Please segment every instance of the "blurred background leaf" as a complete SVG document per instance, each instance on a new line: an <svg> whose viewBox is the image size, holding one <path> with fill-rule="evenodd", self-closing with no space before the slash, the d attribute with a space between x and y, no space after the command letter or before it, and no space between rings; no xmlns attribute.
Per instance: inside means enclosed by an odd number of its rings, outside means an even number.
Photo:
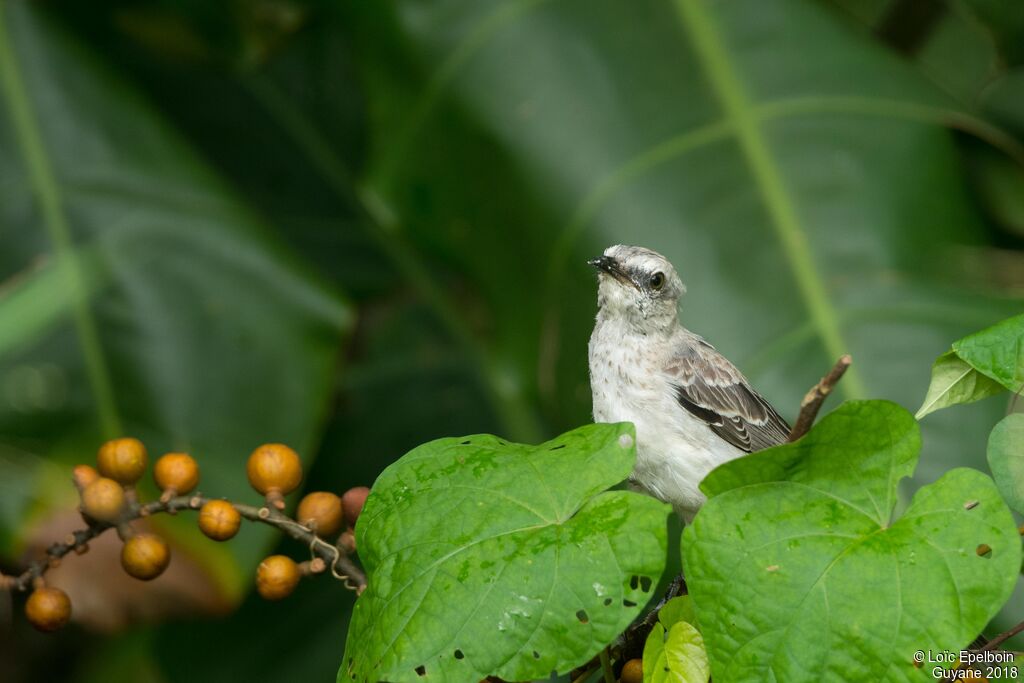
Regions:
<svg viewBox="0 0 1024 683"><path fill-rule="evenodd" d="M60 192L75 264L95 289L39 295L36 306L13 307L58 264L6 99L0 110L0 261L0 322L28 314L32 336L0 330L1 378L0 443L33 482L60 481L28 470L90 458L102 434L73 312L87 299L119 421L152 448L191 447L204 465L204 493L247 497L240 466L251 447L268 438L287 441L311 461L306 487L336 490L370 482L382 468L419 443L444 435L487 432L535 442L590 420L585 346L595 308L593 277L583 262L614 242L640 243L666 253L689 284L682 320L733 359L789 419L803 394L842 351L854 354L856 372L842 381L845 396L885 397L915 409L926 392L931 361L956 339L1020 311L1024 290L1021 138L1024 134L1024 83L1015 35L1019 1L810 0L702 2L666 0L454 0L347 3L294 0L111 0L101 3L3 1L5 52L13 54ZM84 634L42 641L18 630L15 677L57 651L69 657L68 676L101 678L107 659L170 680L300 671L309 679L331 678L337 670L351 598L334 585L313 584L283 607L251 598L225 619L192 619L97 640ZM985 436L1006 408L999 398L928 417L917 484L932 481L954 464L985 468ZM30 500L0 506L0 538L22 536L30 523L74 504L69 490L36 483ZM270 537L246 531L219 581L240 589ZM226 560L201 539L191 549L202 566L223 567ZM275 622L289 633L278 645L266 628ZM299 558L306 550L284 541L280 548ZM68 652L106 652L76 661Z"/></svg>

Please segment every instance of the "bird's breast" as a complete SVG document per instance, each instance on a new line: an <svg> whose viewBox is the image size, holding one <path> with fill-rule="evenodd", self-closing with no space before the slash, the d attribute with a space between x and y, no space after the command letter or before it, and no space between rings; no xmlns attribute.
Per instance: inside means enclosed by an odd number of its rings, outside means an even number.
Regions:
<svg viewBox="0 0 1024 683"><path fill-rule="evenodd" d="M635 413L646 408L652 408L664 398L665 390L649 338L631 334L625 334L614 326L599 324L592 335L589 350L589 364L593 402L594 420L600 422L632 421Z"/></svg>

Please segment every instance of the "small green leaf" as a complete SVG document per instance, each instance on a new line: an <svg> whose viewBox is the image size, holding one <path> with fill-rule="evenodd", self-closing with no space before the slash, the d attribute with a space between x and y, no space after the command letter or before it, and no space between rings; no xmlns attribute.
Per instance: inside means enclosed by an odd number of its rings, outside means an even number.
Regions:
<svg viewBox="0 0 1024 683"><path fill-rule="evenodd" d="M691 624L685 621L677 621L667 631L662 623L656 624L649 635L643 652L644 683L706 683L710 676L710 668L701 633Z"/></svg>
<svg viewBox="0 0 1024 683"><path fill-rule="evenodd" d="M987 452L988 461L995 481L1004 499L1015 511L1024 514L1024 414L1014 413L1006 417L995 426L989 437Z"/></svg>
<svg viewBox="0 0 1024 683"><path fill-rule="evenodd" d="M546 678L553 670L566 671L586 661L621 633L638 614L665 567L667 505L630 491L606 491L629 476L635 459L633 427L625 423L588 425L539 446L515 445L489 435L442 439L418 447L387 469L376 482L355 530L370 584L355 606L339 680L380 681L479 680L491 674L510 681Z"/></svg>
<svg viewBox="0 0 1024 683"><path fill-rule="evenodd" d="M936 359L933 365L931 382L925 399L915 416L918 420L931 412L954 405L973 402L1002 392L1003 388L999 383L979 372L969 364L957 356L953 351L949 351Z"/></svg>
<svg viewBox="0 0 1024 683"><path fill-rule="evenodd" d="M901 407L885 401L848 402L822 420L804 439L727 463L711 473L703 487L712 497L684 533L684 553L689 588L701 626L716 683L740 680L812 681L831 680L931 680L927 672L912 665L915 650L957 650L969 644L1011 595L1021 563L1021 547L1014 520L990 478L974 470L956 469L918 491L905 515L892 521L898 482L913 471L921 441L916 421Z"/></svg>
<svg viewBox="0 0 1024 683"><path fill-rule="evenodd" d="M679 622L684 621L696 626L696 616L690 595L683 595L670 599L660 610L658 616L660 622L667 628L669 628Z"/></svg>
<svg viewBox="0 0 1024 683"><path fill-rule="evenodd" d="M1000 383L1004 387L1011 391L1019 391L1024 383L1024 313L1003 321L991 327L963 338L953 344L953 350L959 357L981 373Z"/></svg>

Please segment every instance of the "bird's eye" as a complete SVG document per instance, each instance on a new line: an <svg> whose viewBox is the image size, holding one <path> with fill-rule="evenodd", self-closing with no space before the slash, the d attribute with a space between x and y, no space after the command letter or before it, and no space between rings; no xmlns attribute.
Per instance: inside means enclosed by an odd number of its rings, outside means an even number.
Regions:
<svg viewBox="0 0 1024 683"><path fill-rule="evenodd" d="M660 272L656 272L650 277L649 285L652 290L659 290L663 287L665 279L664 275Z"/></svg>

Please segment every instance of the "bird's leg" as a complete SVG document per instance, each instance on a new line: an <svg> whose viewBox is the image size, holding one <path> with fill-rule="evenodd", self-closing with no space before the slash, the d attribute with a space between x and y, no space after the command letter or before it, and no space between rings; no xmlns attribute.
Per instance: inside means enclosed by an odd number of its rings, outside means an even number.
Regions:
<svg viewBox="0 0 1024 683"><path fill-rule="evenodd" d="M682 572L672 579L665 594L655 607L641 619L633 623L624 633L622 637L622 645L623 661L641 657L647 637L657 622L660 609L669 601L675 597L688 594L687 587Z"/></svg>

